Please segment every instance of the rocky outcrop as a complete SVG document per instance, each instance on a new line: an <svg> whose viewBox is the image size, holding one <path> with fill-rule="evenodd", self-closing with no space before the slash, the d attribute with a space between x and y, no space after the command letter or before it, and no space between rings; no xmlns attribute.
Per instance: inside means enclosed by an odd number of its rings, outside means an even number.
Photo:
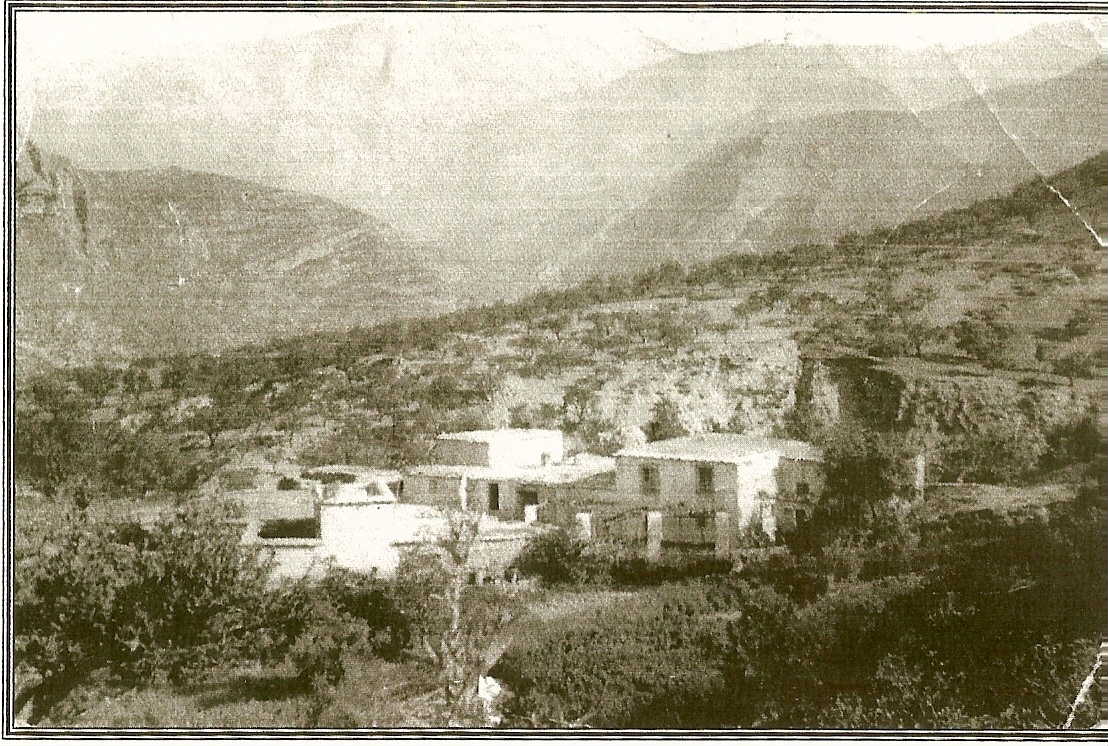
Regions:
<svg viewBox="0 0 1108 746"><path fill-rule="evenodd" d="M1045 432L1051 431L1085 417L1093 403L1089 397L1067 386L1052 385L1044 381L1018 381L1000 372L991 376L972 375L953 367L945 369L921 365L916 373L892 367L876 359L860 357L819 358L801 358L796 384L796 405L792 415L796 422L826 426L845 418L859 421L877 429L891 428L944 435L971 432L1004 416L1018 415Z"/></svg>
<svg viewBox="0 0 1108 746"><path fill-rule="evenodd" d="M833 424L844 418L859 421L875 428L886 428L895 424L902 394L906 384L901 376L881 367L878 361L870 358L842 356L833 358L801 357L796 384L796 405L792 413L792 420L802 431Z"/></svg>

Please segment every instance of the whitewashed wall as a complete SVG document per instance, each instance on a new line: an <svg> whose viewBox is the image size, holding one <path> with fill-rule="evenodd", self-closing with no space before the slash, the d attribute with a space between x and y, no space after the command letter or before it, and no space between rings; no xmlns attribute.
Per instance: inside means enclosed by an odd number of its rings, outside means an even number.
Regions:
<svg viewBox="0 0 1108 746"><path fill-rule="evenodd" d="M681 506L693 509L709 509L724 508L735 492L737 470L734 464L712 463L714 492L710 496L698 493L697 467L710 462L702 462L626 457L619 457L616 474L616 492L622 500L660 506ZM643 495L642 490L641 467L645 465L653 466L658 470L659 484L657 495Z"/></svg>
<svg viewBox="0 0 1108 746"><path fill-rule="evenodd" d="M510 431L504 431L495 435L489 445L488 455L489 461L488 465L497 468L525 467L543 465L544 455L548 463L560 463L564 458L564 439L559 431L539 432L532 431L524 435Z"/></svg>
<svg viewBox="0 0 1108 746"><path fill-rule="evenodd" d="M321 551L332 557L337 565L353 570L365 572L375 571L386 577L394 574L399 562L399 553L394 544L398 542L432 539L442 530L443 522L441 515L431 508L421 509L422 506L400 505L390 503L370 504L358 504L322 505L320 519Z"/></svg>

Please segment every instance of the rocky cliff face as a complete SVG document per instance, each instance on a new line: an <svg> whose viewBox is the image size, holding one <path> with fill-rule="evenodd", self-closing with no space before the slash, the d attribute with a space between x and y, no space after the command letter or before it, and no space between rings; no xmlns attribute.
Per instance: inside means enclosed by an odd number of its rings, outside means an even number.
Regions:
<svg viewBox="0 0 1108 746"><path fill-rule="evenodd" d="M886 428L895 424L907 383L902 376L881 368L874 360L860 357L843 357L828 359L801 357L796 381L796 404L792 414L792 420L803 428L826 426L844 419L856 420L874 428Z"/></svg>
<svg viewBox="0 0 1108 746"><path fill-rule="evenodd" d="M27 143L18 169L16 182L17 224L28 235L46 233L37 237L40 242L51 241L57 249L70 248L83 252L88 242L88 203L86 190L78 172L65 160L40 151L34 143Z"/></svg>
<svg viewBox="0 0 1108 746"><path fill-rule="evenodd" d="M94 356L160 353L199 348L209 349L313 330L336 329L436 309L450 300L437 287L423 250L365 214L319 198L264 187L235 179L173 168L137 171L85 171L28 143L17 164L17 342L23 364L89 361Z"/></svg>
<svg viewBox="0 0 1108 746"><path fill-rule="evenodd" d="M796 381L796 404L790 422L802 435L847 418L877 429L891 429L908 434L909 440L927 451L934 467L931 478L961 481L963 474L981 472L980 443L1002 442L1015 449L1028 466L1052 462L1052 449L1069 439L1081 438L1097 403L1087 394L1067 385L1053 385L1044 380L1016 380L1000 371L995 375L971 375L954 367L938 371L921 364L919 371L906 371L864 358L842 358L830 360L802 359ZM1089 444L1075 442L1078 448Z"/></svg>

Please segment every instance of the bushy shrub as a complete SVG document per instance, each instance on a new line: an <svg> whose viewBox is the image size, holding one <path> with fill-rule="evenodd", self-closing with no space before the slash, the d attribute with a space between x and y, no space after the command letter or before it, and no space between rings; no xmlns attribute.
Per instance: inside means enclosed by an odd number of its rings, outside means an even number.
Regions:
<svg viewBox="0 0 1108 746"><path fill-rule="evenodd" d="M525 576L538 578L546 585L578 583L586 579L585 569L587 542L575 537L567 530L559 528L538 535L528 541L513 563L513 567Z"/></svg>
<svg viewBox="0 0 1108 746"><path fill-rule="evenodd" d="M163 676L172 682L183 680L190 672L249 656L256 640L258 613L263 604L267 569L239 544L238 512L228 504L193 503L161 518L151 526L89 518L83 513L71 515L45 537L43 551L25 556L15 567L14 612L17 666L34 672L38 683L27 687L17 696L17 710L32 699L34 720L40 719L91 673L105 670L124 681L147 682Z"/></svg>
<svg viewBox="0 0 1108 746"><path fill-rule="evenodd" d="M807 603L813 601L825 592L829 585L827 572L822 564L812 557L799 557L791 554L770 554L763 562L751 562L745 563L739 575L743 579L768 586L797 603Z"/></svg>
<svg viewBox="0 0 1108 746"><path fill-rule="evenodd" d="M288 476L281 476L278 480L276 486L278 490L283 491L295 490L300 488L301 484L296 478Z"/></svg>
<svg viewBox="0 0 1108 746"><path fill-rule="evenodd" d="M895 433L882 432L867 428L855 422L844 421L823 432L825 485L820 500L820 520L826 524L858 526L875 519L882 506L894 497L905 494L912 484L910 451L902 437Z"/></svg>
<svg viewBox="0 0 1108 746"><path fill-rule="evenodd" d="M530 540L512 566L525 576L538 578L546 585L581 585L627 587L643 587L714 575L721 575L730 572L732 565L729 560L698 554L670 554L659 560L645 558L640 550L617 540L609 541L599 540L587 541L577 538L564 529L555 529Z"/></svg>
<svg viewBox="0 0 1108 746"><path fill-rule="evenodd" d="M250 441L251 445L260 448L271 448L279 446L283 443L284 437L278 433L262 433L253 436Z"/></svg>
<svg viewBox="0 0 1108 746"><path fill-rule="evenodd" d="M268 594L263 614L265 635L264 658L271 663L289 659L307 682L321 674L328 681L341 674L343 649L355 646L360 652L386 659L396 659L409 645L411 638L411 622L401 609L398 595L391 584L373 575L331 567L319 582L302 579L283 583Z"/></svg>
<svg viewBox="0 0 1108 746"><path fill-rule="evenodd" d="M503 656L491 674L505 681L514 694L506 712L513 724L545 726L587 725L609 727L697 726L712 709L712 700L728 684L713 661L714 645L725 644L726 618L712 614L727 605L719 598L724 591L698 586L656 589L643 595L633 607L598 611L552 625L548 635L522 640Z"/></svg>
<svg viewBox="0 0 1108 746"><path fill-rule="evenodd" d="M287 657L302 684L318 687L337 684L345 676L347 657L370 654L369 627L365 622L341 611L326 598L316 597L307 609L306 623L289 647Z"/></svg>
<svg viewBox="0 0 1108 746"><path fill-rule="evenodd" d="M318 471L305 471L300 474L302 479L320 482L325 485L339 483L347 484L355 482L357 478L356 475L344 472Z"/></svg>
<svg viewBox="0 0 1108 746"><path fill-rule="evenodd" d="M980 361L989 362L995 361L1015 333L1014 327L1000 320L1000 314L992 309L982 311L971 311L965 318L954 324L951 330L958 347L968 355Z"/></svg>
<svg viewBox="0 0 1108 746"><path fill-rule="evenodd" d="M652 586L715 575L723 575L729 573L733 567L731 561L707 555L693 554L673 556L665 556L659 560L649 560L637 553L625 552L604 567L604 573L597 576L609 578L612 586L628 588Z"/></svg>
<svg viewBox="0 0 1108 746"><path fill-rule="evenodd" d="M1097 325L1103 323L1103 316L1091 307L1086 305L1081 305L1076 307L1063 328L1064 339L1071 340L1089 334L1095 329Z"/></svg>
<svg viewBox="0 0 1108 746"><path fill-rule="evenodd" d="M252 489L256 483L257 471L253 469L225 469L219 473L219 478L222 485L225 489L232 490L245 490Z"/></svg>
<svg viewBox="0 0 1108 746"><path fill-rule="evenodd" d="M1042 461L1048 450L1048 444L1044 432L1036 424L1018 415L1012 416L999 416L989 421L981 423L960 437L952 437L943 444L940 457L944 471L959 481L1014 485L1025 484L1039 472Z"/></svg>
<svg viewBox="0 0 1108 746"><path fill-rule="evenodd" d="M380 578L374 575L333 567L319 582L318 589L340 611L366 623L370 630L370 642L374 655L389 660L397 659L410 645L413 633L410 620L401 602L395 583Z"/></svg>
<svg viewBox="0 0 1108 746"><path fill-rule="evenodd" d="M1065 376L1073 384L1077 378L1087 378L1092 376L1095 366L1099 364L1099 359L1095 353L1087 350L1076 350L1050 362L1052 372L1058 375Z"/></svg>
<svg viewBox="0 0 1108 746"><path fill-rule="evenodd" d="M547 401L537 405L521 403L511 407L509 415L509 427L518 428L538 428L559 429L561 420L561 410L555 405Z"/></svg>

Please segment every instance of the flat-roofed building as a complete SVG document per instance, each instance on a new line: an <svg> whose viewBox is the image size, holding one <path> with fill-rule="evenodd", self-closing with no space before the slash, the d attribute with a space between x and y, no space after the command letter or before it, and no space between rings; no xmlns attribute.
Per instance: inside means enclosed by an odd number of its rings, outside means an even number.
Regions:
<svg viewBox="0 0 1108 746"><path fill-rule="evenodd" d="M599 475L612 475L615 470L615 459L588 454L580 454L569 459L543 465L514 465L480 466L433 464L411 467L405 472L403 502L432 505L442 508L457 507L459 485L463 477L468 480L469 508L506 520L537 520L542 510L544 520L550 515L549 511L564 502L564 497Z"/></svg>
<svg viewBox="0 0 1108 746"><path fill-rule="evenodd" d="M725 433L705 433L654 442L623 449L616 454L616 490L620 502L660 510L723 511L736 515L740 527L757 519L772 536L778 527L789 529L795 526L798 510L804 510L823 489L822 451L807 442Z"/></svg>
<svg viewBox="0 0 1108 746"><path fill-rule="evenodd" d="M538 467L561 462L564 458L564 438L559 430L503 428L505 429L469 431L439 434L431 451L430 459L433 464L457 466L471 466L496 468Z"/></svg>

